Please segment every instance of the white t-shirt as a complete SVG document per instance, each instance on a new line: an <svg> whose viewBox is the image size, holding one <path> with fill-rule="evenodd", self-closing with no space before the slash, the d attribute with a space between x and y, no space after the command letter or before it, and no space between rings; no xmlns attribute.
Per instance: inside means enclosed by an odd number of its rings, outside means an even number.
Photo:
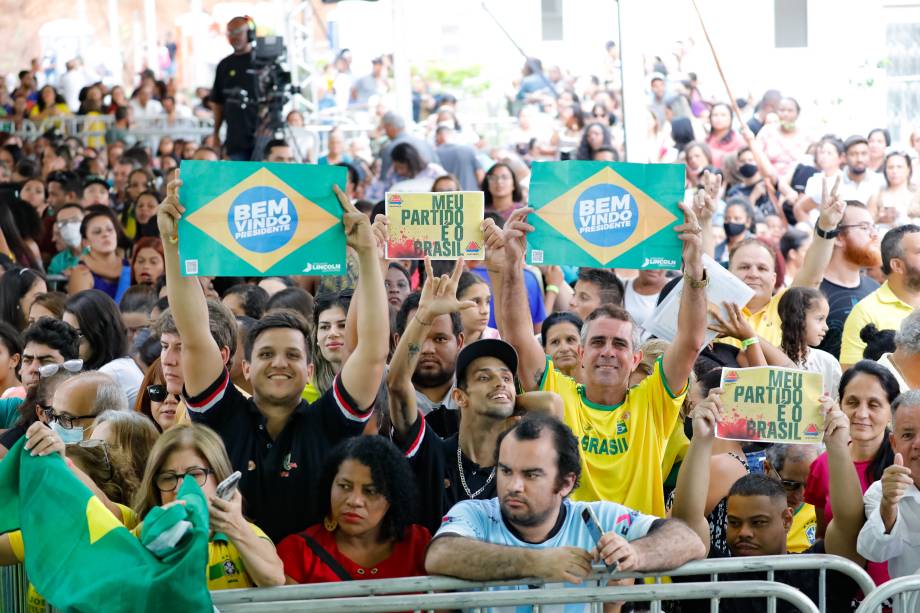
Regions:
<svg viewBox="0 0 920 613"><path fill-rule="evenodd" d="M881 174L873 171L867 170L862 180L858 183L852 181L846 171L839 171L833 175L826 178L829 192L833 187L837 176L841 174L841 180L837 195L844 200L856 200L865 204L885 186L885 181ZM823 193L823 183L825 175L819 172L810 177L806 183L804 194L817 204L820 205ZM817 211L814 218L817 219Z"/></svg>
<svg viewBox="0 0 920 613"><path fill-rule="evenodd" d="M824 378L824 389L832 398L838 398L838 390L842 372L839 361L830 354L822 350L809 347L807 356L802 366L805 370L822 374Z"/></svg>
<svg viewBox="0 0 920 613"><path fill-rule="evenodd" d="M901 394L910 390L910 385L905 381L900 372L891 361L891 353L884 353L877 361L878 364L889 370L896 379L899 385Z"/></svg>
<svg viewBox="0 0 920 613"><path fill-rule="evenodd" d="M655 309L660 292L650 295L643 295L638 293L634 288L634 279L630 279L625 282L625 294L624 299L625 307L635 322L641 327Z"/></svg>
<svg viewBox="0 0 920 613"><path fill-rule="evenodd" d="M137 365L134 360L128 357L123 357L114 360L102 366L99 371L108 375L113 378L118 385L125 393L128 399L128 410L133 409L139 390L144 378L144 374Z"/></svg>

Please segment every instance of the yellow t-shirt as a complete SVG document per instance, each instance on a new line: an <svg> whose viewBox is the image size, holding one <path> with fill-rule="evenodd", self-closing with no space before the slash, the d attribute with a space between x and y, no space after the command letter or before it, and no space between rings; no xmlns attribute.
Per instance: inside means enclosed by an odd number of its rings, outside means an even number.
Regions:
<svg viewBox="0 0 920 613"><path fill-rule="evenodd" d="M867 324L872 323L880 330L888 329L897 331L900 327L901 321L913 312L913 308L899 299L891 289L886 281L882 286L859 301L853 308L845 322L842 334L841 350L839 360L841 364L852 365L862 359L866 344L860 339L860 332Z"/></svg>
<svg viewBox="0 0 920 613"><path fill-rule="evenodd" d="M742 308L742 313L754 329L756 334L775 347L780 347L782 339L782 328L781 321L778 311L778 303L786 291L785 287L778 291L764 307L753 314L747 307ZM722 337L718 342L741 348L741 339L726 338Z"/></svg>
<svg viewBox="0 0 920 613"><path fill-rule="evenodd" d="M246 571L240 554L232 542L222 534L218 533L213 536L208 545L208 562L207 573L209 590L215 590L256 587ZM271 542L268 536L254 524L248 523L255 535Z"/></svg>
<svg viewBox="0 0 920 613"><path fill-rule="evenodd" d="M787 549L788 553L802 553L814 544L816 536L816 515L814 506L807 503L803 503L795 510L792 525L787 535Z"/></svg>
<svg viewBox="0 0 920 613"><path fill-rule="evenodd" d="M667 441L673 429L687 389L687 383L676 393L671 391L663 377L661 358L655 362L653 373L638 385L629 389L623 402L615 406L597 405L586 398L584 386L555 369L551 360L547 358L546 368L540 386L540 390L558 393L564 401L564 420L580 441L582 473L580 487L571 495L574 500L588 501L605 500L619 503L643 513L664 517L663 480L661 469Z"/></svg>

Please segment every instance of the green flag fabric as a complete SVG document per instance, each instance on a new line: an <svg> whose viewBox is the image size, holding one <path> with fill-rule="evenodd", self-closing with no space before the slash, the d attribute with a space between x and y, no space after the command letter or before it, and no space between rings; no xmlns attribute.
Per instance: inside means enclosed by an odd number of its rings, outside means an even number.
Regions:
<svg viewBox="0 0 920 613"><path fill-rule="evenodd" d="M528 237L527 262L537 265L567 265L603 268L655 269L679 269L681 264L682 245L673 227L682 222L683 216L678 204L684 195L684 166L677 164L644 164L585 161L534 162L530 183L529 204L534 210L527 220L535 229Z"/></svg>
<svg viewBox="0 0 920 613"><path fill-rule="evenodd" d="M204 574L207 565L209 524L206 500L194 479L184 479L178 497L186 502L156 516L169 515L176 522L154 521L144 526L141 540L134 536L70 470L59 455L33 456L25 449L23 438L0 463L0 533L21 529L25 550L25 568L30 581L49 603L62 612L73 613L104 611L111 613L138 613L169 610L205 613L213 609ZM174 529L177 520L188 522L192 526L168 554L157 557L141 543L156 541L157 533Z"/></svg>
<svg viewBox="0 0 920 613"><path fill-rule="evenodd" d="M345 189L347 170L339 166L250 162L227 162L183 161L181 165L182 186L178 197L186 210L179 224L178 233L181 270L186 275L268 276L301 274L318 275L345 275L346 246L341 207L333 191L333 184Z"/></svg>

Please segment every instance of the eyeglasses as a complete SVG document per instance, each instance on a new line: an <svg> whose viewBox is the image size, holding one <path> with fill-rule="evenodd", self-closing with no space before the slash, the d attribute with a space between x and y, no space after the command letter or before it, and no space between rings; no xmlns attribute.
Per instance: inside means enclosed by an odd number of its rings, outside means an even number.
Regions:
<svg viewBox="0 0 920 613"><path fill-rule="evenodd" d="M156 402L162 402L167 398L168 393L165 385L158 384L147 385L146 391L151 401Z"/></svg>
<svg viewBox="0 0 920 613"><path fill-rule="evenodd" d="M771 466L771 470L776 476L779 480L782 485L783 489L788 492L796 491L805 487L805 482L798 481L786 479L782 477L782 476L776 469Z"/></svg>
<svg viewBox="0 0 920 613"><path fill-rule="evenodd" d="M865 232L873 233L878 231L873 224L866 222L862 222L857 224L844 224L838 226L838 230L844 230L852 228L857 228Z"/></svg>
<svg viewBox="0 0 920 613"><path fill-rule="evenodd" d="M213 474L213 470L201 467L191 467L183 473L179 474L173 471L169 471L161 473L156 477L156 487L162 492L170 492L176 490L180 479L191 477L195 480L199 487L203 487L207 481L208 475Z"/></svg>
<svg viewBox="0 0 920 613"><path fill-rule="evenodd" d="M41 366L38 370L40 378L46 378L51 377L58 373L61 368L73 374L79 373L83 367L83 359L73 359L71 360L67 360L62 363L52 363Z"/></svg>
<svg viewBox="0 0 920 613"><path fill-rule="evenodd" d="M65 414L59 414L54 412L54 406L38 404L48 423L57 422L63 429L72 429L77 422L95 419L96 415L82 416L73 416Z"/></svg>
<svg viewBox="0 0 920 613"><path fill-rule="evenodd" d="M89 440L80 441L76 443L68 444L68 446L78 446L85 449L93 449L101 447L103 451L104 459L108 473L107 480L111 480L114 475L114 471L108 452L109 445L108 445L107 441L100 439L87 439Z"/></svg>

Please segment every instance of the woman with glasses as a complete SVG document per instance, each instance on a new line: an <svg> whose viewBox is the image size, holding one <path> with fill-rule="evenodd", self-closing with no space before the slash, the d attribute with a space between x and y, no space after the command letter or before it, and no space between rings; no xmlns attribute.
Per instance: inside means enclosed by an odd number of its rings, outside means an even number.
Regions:
<svg viewBox="0 0 920 613"><path fill-rule="evenodd" d="M80 337L79 351L86 370L97 370L112 377L128 398L129 405L133 405L136 400L144 375L133 359L128 354L127 335L119 309L111 297L98 290L86 290L70 297L65 304L63 321L73 327Z"/></svg>
<svg viewBox="0 0 920 613"><path fill-rule="evenodd" d="M207 427L195 424L180 424L162 434L151 451L134 507L139 517L143 518L154 506L174 504L181 481L192 477L200 487L209 504L210 533L208 566L201 571L207 576L209 590L280 585L284 583L283 565L272 543L262 530L245 519L242 512L242 496L237 488L227 501L216 496L217 485L232 473L231 465L222 441L216 433Z"/></svg>
<svg viewBox="0 0 920 613"><path fill-rule="evenodd" d="M892 419L891 404L900 393L900 387L895 377L884 367L874 362L863 360L858 362L843 374L839 387L840 408L849 420L851 443L849 447L850 455L857 472L863 494L872 483L880 479L885 468L892 464L894 455L889 439L890 431L888 426ZM830 503L828 457L826 451L812 463L804 494L804 501L815 506L817 521L817 538L823 538L825 530L833 515ZM868 562L867 570L878 585L888 580L887 563Z"/></svg>
<svg viewBox="0 0 920 613"><path fill-rule="evenodd" d="M482 190L484 194L484 201L485 211L498 213L506 221L513 211L524 206L522 191L510 165L503 162L497 162L487 171L482 184Z"/></svg>
<svg viewBox="0 0 920 613"><path fill-rule="evenodd" d="M413 522L416 499L415 481L407 460L388 439L378 436L365 436L348 439L333 449L326 462L317 493L321 498L320 510L326 515L323 523L312 526L303 532L285 537L277 547L283 563L287 583L313 583L362 579L381 579L425 575L424 555L430 539L427 529Z"/></svg>

